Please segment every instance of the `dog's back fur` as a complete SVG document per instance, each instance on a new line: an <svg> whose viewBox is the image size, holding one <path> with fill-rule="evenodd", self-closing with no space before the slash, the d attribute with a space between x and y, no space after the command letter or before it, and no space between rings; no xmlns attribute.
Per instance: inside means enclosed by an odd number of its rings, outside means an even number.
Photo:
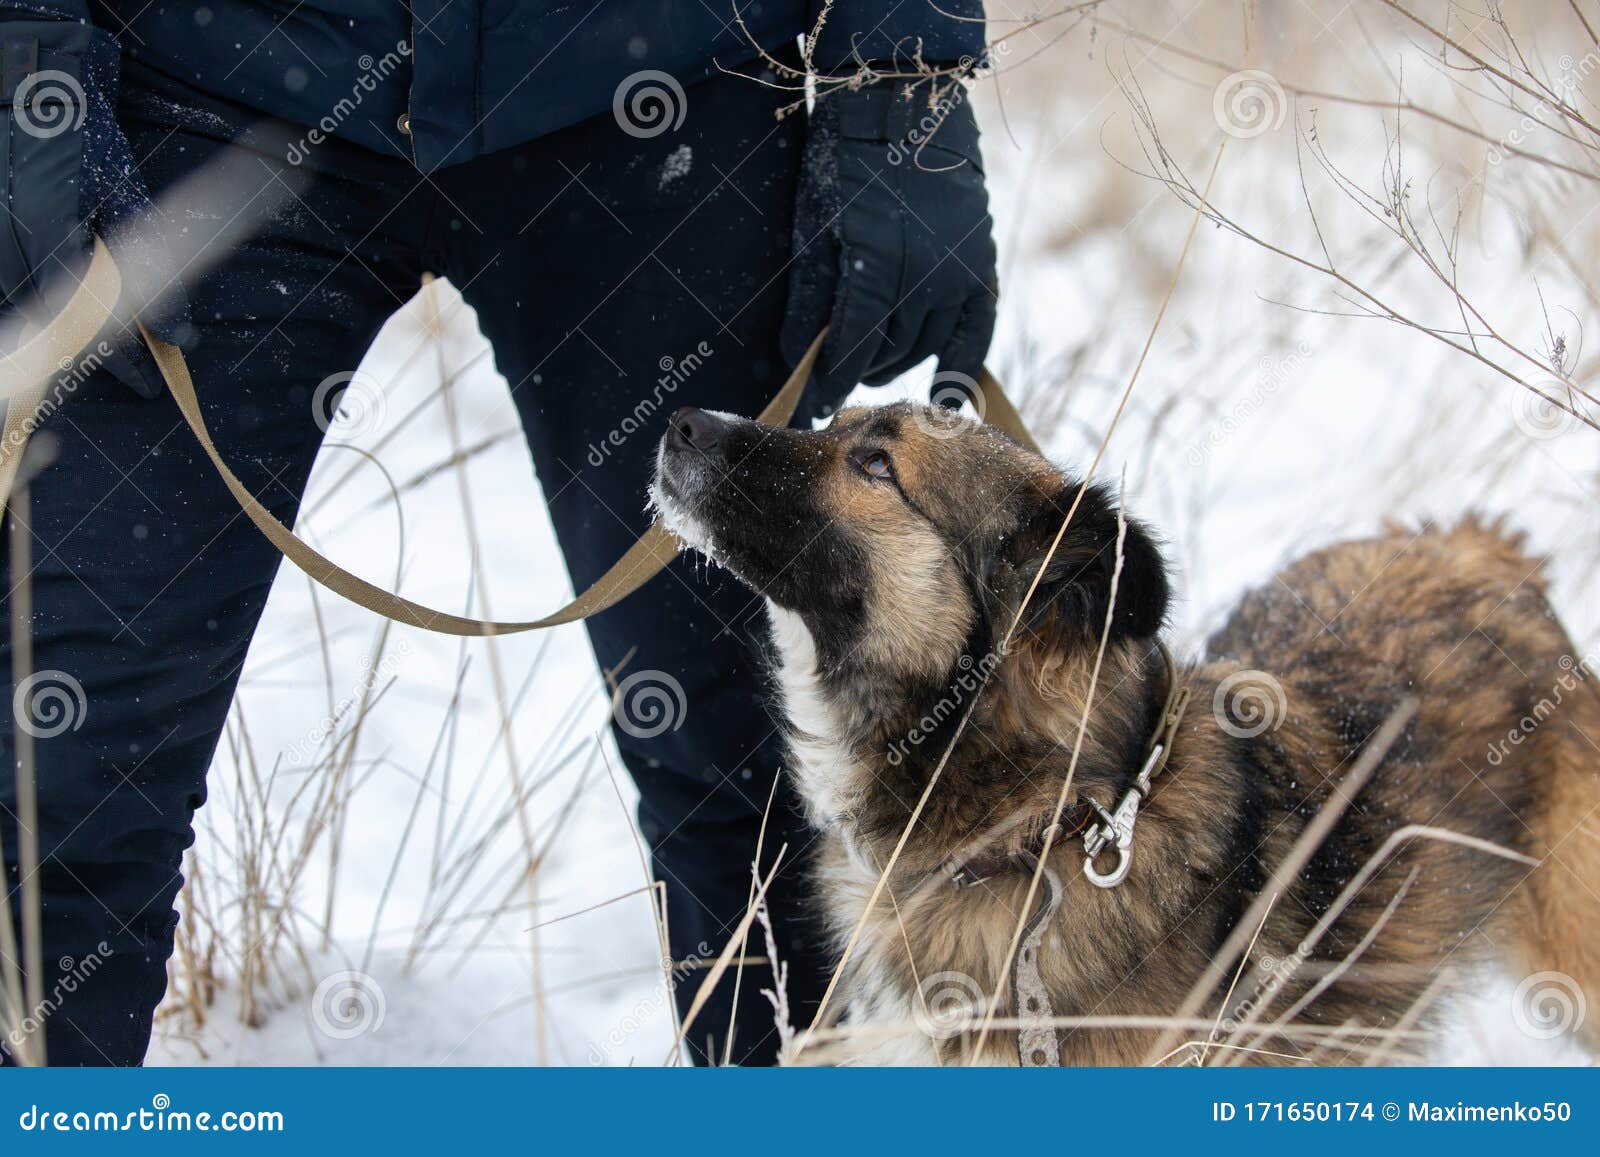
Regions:
<svg viewBox="0 0 1600 1157"><path fill-rule="evenodd" d="M1327 955L1340 957L1383 920L1384 909L1402 887L1407 893L1350 975L1320 994L1302 1015L1320 1023L1394 1024L1419 995L1418 982L1498 956L1523 973L1555 971L1590 993L1600 991L1600 732L1600 699L1588 659L1574 647L1547 600L1543 561L1526 555L1521 538L1470 517L1450 531L1393 529L1383 537L1333 547L1304 557L1246 599L1207 644L1214 661L1200 672L1209 682L1234 666L1280 672L1290 708L1283 742L1305 741L1304 757L1284 759L1264 780L1281 788L1284 777L1331 752L1347 766L1361 742L1404 694L1418 697L1418 712L1367 788L1358 794L1299 882L1296 907L1321 912L1342 884L1404 826L1419 824L1488 840L1540 862L1536 868L1432 837L1407 840L1336 924ZM1287 952L1304 920L1279 906L1263 937Z"/></svg>

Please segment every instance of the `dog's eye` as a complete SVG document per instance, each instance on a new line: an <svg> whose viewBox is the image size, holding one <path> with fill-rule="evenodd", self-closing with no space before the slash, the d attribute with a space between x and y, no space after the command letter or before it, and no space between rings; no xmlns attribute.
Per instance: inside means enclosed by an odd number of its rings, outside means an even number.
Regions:
<svg viewBox="0 0 1600 1157"><path fill-rule="evenodd" d="M893 478L893 472L891 460L886 452L880 450L866 452L857 458L857 464L864 474L876 480L887 480Z"/></svg>

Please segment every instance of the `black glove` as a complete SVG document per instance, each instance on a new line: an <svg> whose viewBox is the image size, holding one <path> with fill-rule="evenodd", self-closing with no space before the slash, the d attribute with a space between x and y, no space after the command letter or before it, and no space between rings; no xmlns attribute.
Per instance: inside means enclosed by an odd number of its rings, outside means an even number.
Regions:
<svg viewBox="0 0 1600 1157"><path fill-rule="evenodd" d="M964 89L954 85L930 108L927 84L881 83L855 90L839 89L818 99L809 126L795 215L795 256L781 341L785 357L794 364L824 324L831 326L814 375L820 397L838 399L859 381L880 386L931 355L938 355L940 371L977 379L993 333L997 298L996 261L976 123Z"/></svg>
<svg viewBox="0 0 1600 1157"><path fill-rule="evenodd" d="M131 320L132 309L156 336L184 345L192 336L187 301L161 238L163 229L114 114L120 58L115 40L82 20L0 21L0 102L5 114L0 129L3 199L0 205L0 317L19 316L36 325L48 324L82 276L92 232L102 235L124 272L124 297L103 337L113 350L104 367L145 397L156 397L165 387Z"/></svg>

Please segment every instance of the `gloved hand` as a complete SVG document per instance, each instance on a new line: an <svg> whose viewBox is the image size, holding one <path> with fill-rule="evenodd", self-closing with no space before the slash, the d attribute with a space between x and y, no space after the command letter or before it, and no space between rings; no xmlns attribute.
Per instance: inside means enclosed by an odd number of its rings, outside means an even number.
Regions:
<svg viewBox="0 0 1600 1157"><path fill-rule="evenodd" d="M839 88L816 101L808 131L795 216L795 256L781 341L784 355L794 364L824 324L831 326L813 378L822 397L839 398L859 381L880 386L932 354L939 357L939 370L977 379L993 333L997 298L996 257L975 120L964 89L950 88L937 107L930 107L927 81L913 87L908 98L905 83L882 82L853 91Z"/></svg>
<svg viewBox="0 0 1600 1157"><path fill-rule="evenodd" d="M92 232L102 235L123 270L125 289L114 318L102 336L114 350L104 366L145 397L157 397L165 387L131 320L133 308L155 335L184 346L192 334L187 301L161 238L162 222L138 173L130 147L114 117L119 58L115 40L81 20L4 20L0 24L0 102L5 114L0 130L0 177L4 186L0 209L0 318L19 315L36 325L46 325L83 274Z"/></svg>

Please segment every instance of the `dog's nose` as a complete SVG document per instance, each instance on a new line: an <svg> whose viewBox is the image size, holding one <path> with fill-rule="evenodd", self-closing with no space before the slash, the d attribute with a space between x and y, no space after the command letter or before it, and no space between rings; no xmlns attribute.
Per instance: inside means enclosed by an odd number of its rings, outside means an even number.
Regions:
<svg viewBox="0 0 1600 1157"><path fill-rule="evenodd" d="M669 445L682 449L692 449L703 453L713 450L720 442L727 424L723 419L696 407L681 407L670 418L668 436Z"/></svg>

